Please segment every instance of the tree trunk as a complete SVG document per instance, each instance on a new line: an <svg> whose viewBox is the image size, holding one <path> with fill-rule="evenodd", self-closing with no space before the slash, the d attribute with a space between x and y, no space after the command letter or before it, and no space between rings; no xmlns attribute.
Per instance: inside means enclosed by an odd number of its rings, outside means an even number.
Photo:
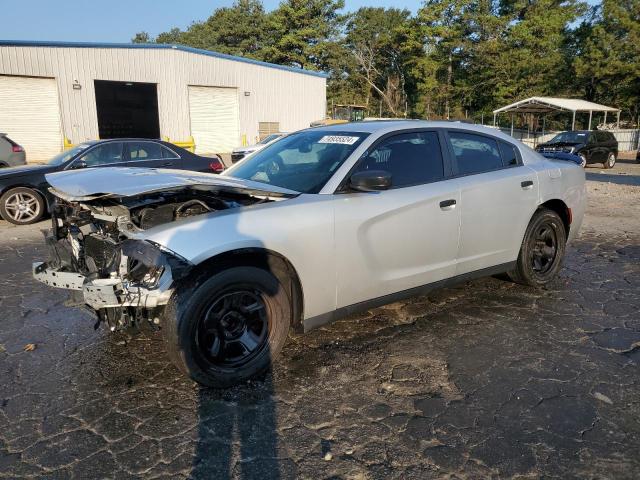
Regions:
<svg viewBox="0 0 640 480"><path fill-rule="evenodd" d="M450 118L450 96L452 80L452 75L453 71L452 64L452 52L450 49L448 57L447 76L447 81L445 101L445 108L448 121Z"/></svg>

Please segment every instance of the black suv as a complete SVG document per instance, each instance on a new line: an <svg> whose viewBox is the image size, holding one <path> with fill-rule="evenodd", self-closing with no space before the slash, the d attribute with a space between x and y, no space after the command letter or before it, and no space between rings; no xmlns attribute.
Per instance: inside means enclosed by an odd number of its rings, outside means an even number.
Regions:
<svg viewBox="0 0 640 480"><path fill-rule="evenodd" d="M558 134L549 141L537 146L536 150L542 153L559 151L574 154L580 156L582 160L582 166L594 163L602 163L605 168L612 168L615 164L618 153L618 143L613 134L607 131L566 131Z"/></svg>

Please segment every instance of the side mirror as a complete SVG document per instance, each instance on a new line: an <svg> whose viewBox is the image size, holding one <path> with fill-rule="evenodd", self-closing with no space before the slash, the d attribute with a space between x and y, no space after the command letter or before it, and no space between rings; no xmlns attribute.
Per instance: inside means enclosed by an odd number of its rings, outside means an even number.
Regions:
<svg viewBox="0 0 640 480"><path fill-rule="evenodd" d="M386 190L390 188L392 184L392 177L389 172L382 170L367 170L365 171L358 172L352 175L349 181L349 186L352 190L365 192Z"/></svg>
<svg viewBox="0 0 640 480"><path fill-rule="evenodd" d="M80 169L85 168L88 166L85 160L78 160L76 162L75 160L71 166L71 169Z"/></svg>

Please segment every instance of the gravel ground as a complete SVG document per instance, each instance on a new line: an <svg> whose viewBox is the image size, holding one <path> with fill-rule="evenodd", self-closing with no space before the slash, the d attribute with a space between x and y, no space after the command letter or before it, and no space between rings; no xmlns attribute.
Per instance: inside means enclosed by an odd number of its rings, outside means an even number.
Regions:
<svg viewBox="0 0 640 480"><path fill-rule="evenodd" d="M305 335L292 337L272 372L265 379L226 391L204 390L186 380L165 359L159 333L110 334L103 329L94 330L90 315L65 306L65 294L30 280L30 261L45 256L39 230L48 224L19 228L0 223L0 282L0 477L5 478L281 478L383 479L392 478L637 478L640 474L640 316L640 165L622 159L613 171L588 168L589 208L580 238L570 248L561 277L545 290L530 289L496 278L483 279L371 311Z"/></svg>

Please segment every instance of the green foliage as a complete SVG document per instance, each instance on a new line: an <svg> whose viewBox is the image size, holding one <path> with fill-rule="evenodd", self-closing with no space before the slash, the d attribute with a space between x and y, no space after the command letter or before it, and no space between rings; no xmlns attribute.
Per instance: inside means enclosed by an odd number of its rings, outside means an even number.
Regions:
<svg viewBox="0 0 640 480"><path fill-rule="evenodd" d="M332 51L331 43L336 41L340 26L343 20L338 11L344 7L344 0L285 0L269 16L267 20L267 40L263 50L263 58L270 62L295 66L302 68L321 69L329 63L328 55Z"/></svg>
<svg viewBox="0 0 640 480"><path fill-rule="evenodd" d="M406 10L364 7L355 12L348 19L344 41L349 60L354 63L350 71L356 81L362 84L357 103L363 103L368 106L375 112L384 112L383 115L400 116L406 113L407 95L407 65L408 59L404 45L407 38L406 26L411 14ZM377 106L372 104L372 96L378 99Z"/></svg>
<svg viewBox="0 0 640 480"><path fill-rule="evenodd" d="M367 105L370 116L409 116L435 118L490 117L492 109L532 95L577 97L622 107L626 115L637 119L640 102L640 0L604 0L593 8L584 0L426 0L414 15L402 9L364 7L349 14L343 14L344 0L285 0L273 11L266 13L260 0L237 0L233 7L217 8L207 20L194 23L185 30L174 28L152 39L146 31L135 34L134 43L176 43L303 68L324 71L330 75L327 92L328 102Z"/></svg>
<svg viewBox="0 0 640 480"><path fill-rule="evenodd" d="M151 37L148 32L144 31L135 34L131 41L132 43L143 44L147 43L151 43L152 41Z"/></svg>
<svg viewBox="0 0 640 480"><path fill-rule="evenodd" d="M585 98L612 104L624 109L634 119L638 118L640 103L640 0L604 0L601 7L594 12L592 18L581 26L581 43L576 49L576 54L573 64L575 69L577 85L582 91Z"/></svg>

